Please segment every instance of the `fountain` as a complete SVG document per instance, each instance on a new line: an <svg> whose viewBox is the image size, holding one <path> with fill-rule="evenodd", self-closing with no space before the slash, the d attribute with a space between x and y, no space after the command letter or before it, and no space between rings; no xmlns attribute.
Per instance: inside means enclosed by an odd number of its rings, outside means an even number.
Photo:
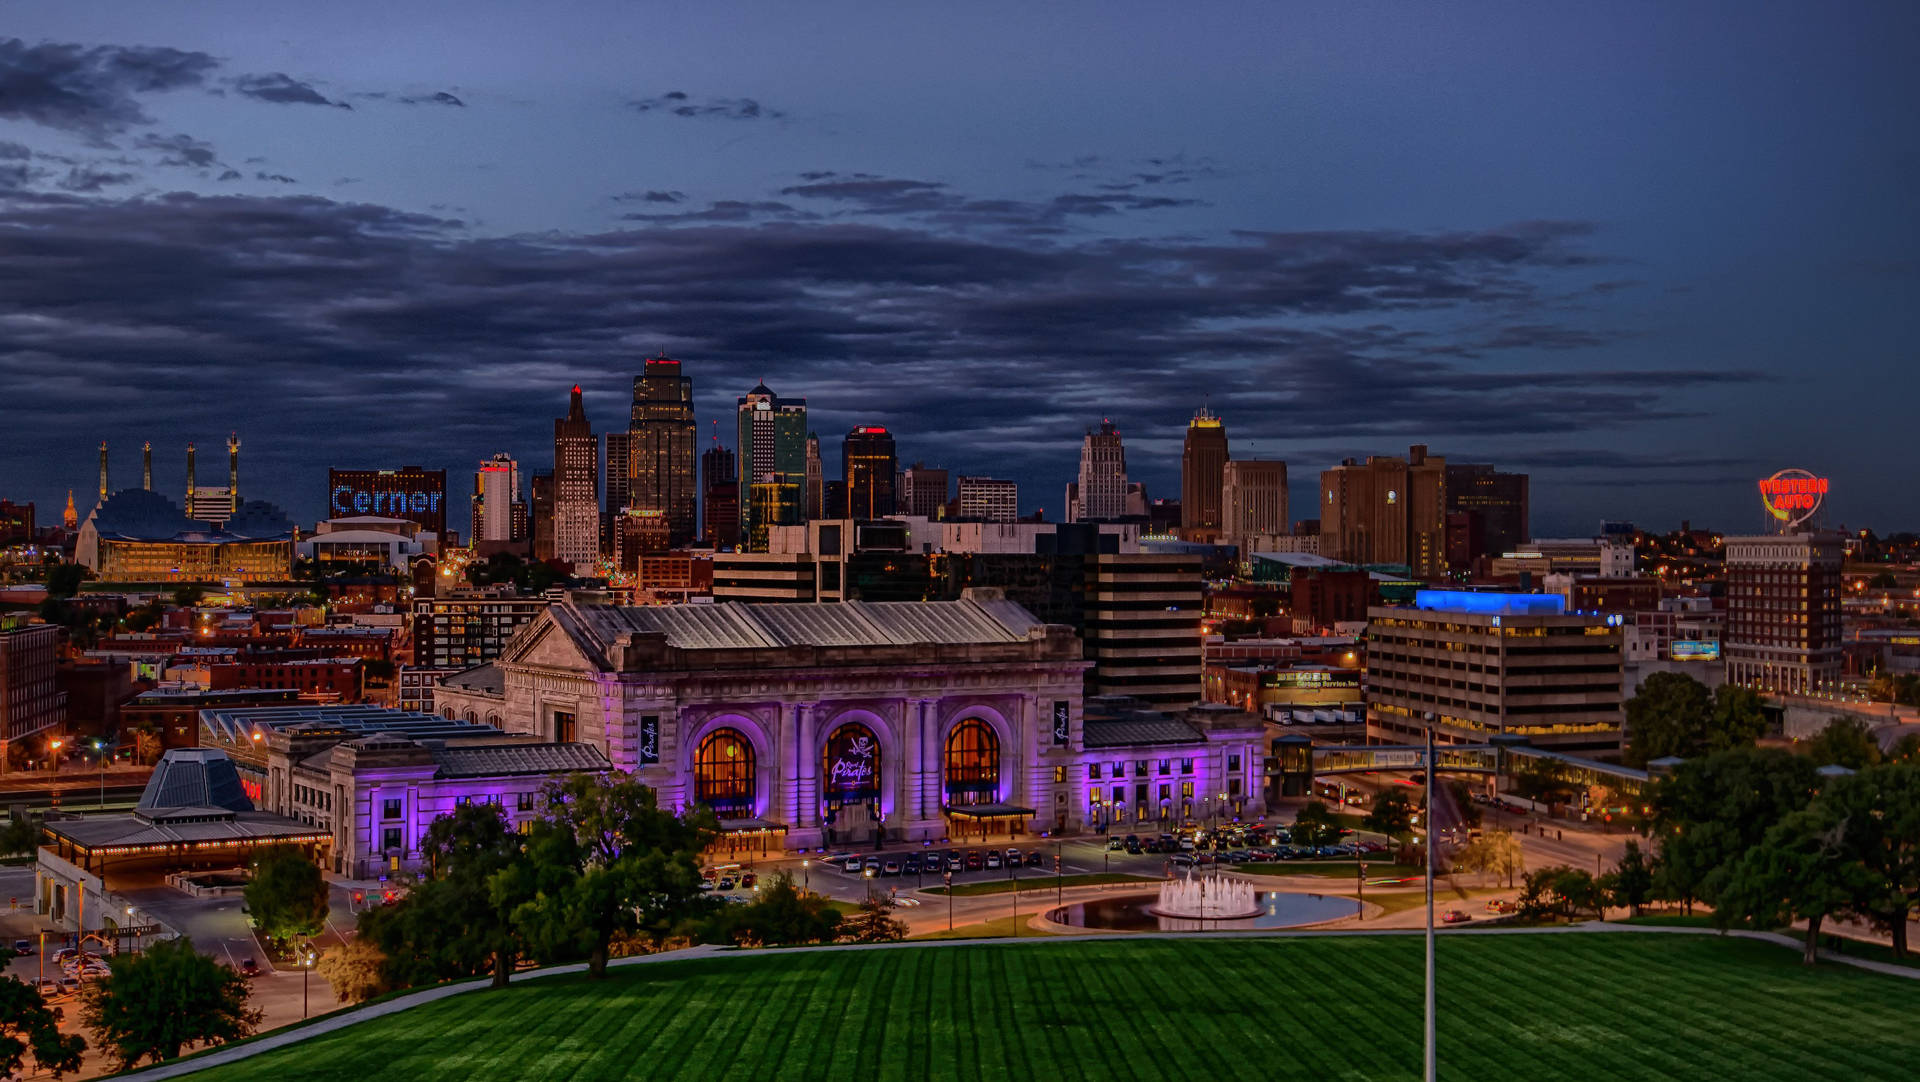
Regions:
<svg viewBox="0 0 1920 1082"><path fill-rule="evenodd" d="M1217 872L1196 878L1190 869L1184 878L1168 880L1161 886L1157 903L1148 907L1148 912L1161 917L1195 920L1236 920L1249 918L1262 914L1262 906L1250 881L1221 875Z"/></svg>

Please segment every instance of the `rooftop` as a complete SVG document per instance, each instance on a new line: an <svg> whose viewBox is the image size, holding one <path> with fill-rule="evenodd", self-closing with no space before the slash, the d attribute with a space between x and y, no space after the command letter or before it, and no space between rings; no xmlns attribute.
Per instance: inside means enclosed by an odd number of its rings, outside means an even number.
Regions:
<svg viewBox="0 0 1920 1082"><path fill-rule="evenodd" d="M995 596L938 602L854 602L795 604L720 603L707 605L627 606L576 602L566 606L567 619L604 659L607 648L625 633L661 633L670 646L683 649L761 649L802 645L829 646L1019 643L1043 624L1019 605Z"/></svg>
<svg viewBox="0 0 1920 1082"><path fill-rule="evenodd" d="M201 729L219 742L237 744L252 739L253 732L280 731L302 726L339 730L358 735L393 733L410 739L506 736L495 726L462 722L434 715L361 704L304 704L295 706L248 706L204 709L200 712Z"/></svg>

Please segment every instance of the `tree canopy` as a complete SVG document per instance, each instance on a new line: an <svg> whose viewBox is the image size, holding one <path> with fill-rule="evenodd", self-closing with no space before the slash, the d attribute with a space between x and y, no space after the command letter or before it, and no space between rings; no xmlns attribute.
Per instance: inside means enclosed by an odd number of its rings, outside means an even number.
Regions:
<svg viewBox="0 0 1920 1082"><path fill-rule="evenodd" d="M246 903L254 921L265 936L282 943L295 937L316 935L322 930L329 910L327 884L318 866L304 851L294 846L277 846L263 852L255 859L251 878L245 890Z"/></svg>
<svg viewBox="0 0 1920 1082"><path fill-rule="evenodd" d="M1769 727L1760 695L1749 689L1726 684L1712 691L1686 674L1662 672L1651 674L1625 706L1628 737L1625 759L1630 765L1643 766L1652 760L1674 756L1689 758L1711 752L1752 745Z"/></svg>
<svg viewBox="0 0 1920 1082"><path fill-rule="evenodd" d="M1399 837L1409 833L1415 810L1412 801L1405 790L1399 787L1390 787L1381 792L1375 799L1372 807L1364 818L1362 826L1366 829L1393 837Z"/></svg>
<svg viewBox="0 0 1920 1082"><path fill-rule="evenodd" d="M110 975L99 979L83 994L82 1019L96 1041L124 1071L147 1059L156 1062L177 1058L188 1045L220 1045L251 1035L261 1020L261 1011L248 1007L246 977L197 952L185 938L158 941L140 952L109 957Z"/></svg>
<svg viewBox="0 0 1920 1082"><path fill-rule="evenodd" d="M85 1040L77 1035L60 1034L58 1020L37 989L12 977L0 977L0 1074L10 1078L19 1074L30 1053L37 1071L48 1071L55 1079L80 1068L85 1046Z"/></svg>
<svg viewBox="0 0 1920 1082"><path fill-rule="evenodd" d="M1317 801L1309 801L1300 809L1290 830L1290 836L1295 843L1308 846L1330 845L1338 836L1339 829L1338 820L1325 806Z"/></svg>

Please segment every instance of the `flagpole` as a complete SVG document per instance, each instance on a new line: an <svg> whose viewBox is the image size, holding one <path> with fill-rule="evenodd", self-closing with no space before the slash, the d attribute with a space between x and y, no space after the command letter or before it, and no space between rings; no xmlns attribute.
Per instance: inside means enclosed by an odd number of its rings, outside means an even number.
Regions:
<svg viewBox="0 0 1920 1082"><path fill-rule="evenodd" d="M1426 725L1425 779L1426 783L1426 853L1425 886L1426 915L1425 944L1424 1075L1426 1082L1437 1082L1435 1006L1435 918L1434 907L1436 810L1434 800L1435 755L1434 724L1430 715Z"/></svg>

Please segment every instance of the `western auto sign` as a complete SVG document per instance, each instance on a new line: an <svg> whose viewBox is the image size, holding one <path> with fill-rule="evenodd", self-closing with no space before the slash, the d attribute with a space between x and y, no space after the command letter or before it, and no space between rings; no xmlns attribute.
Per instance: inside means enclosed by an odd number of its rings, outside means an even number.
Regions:
<svg viewBox="0 0 1920 1082"><path fill-rule="evenodd" d="M1822 505L1828 490L1829 480L1800 469L1786 469L1758 482L1763 504L1770 515L1786 529L1792 529L1813 517Z"/></svg>

